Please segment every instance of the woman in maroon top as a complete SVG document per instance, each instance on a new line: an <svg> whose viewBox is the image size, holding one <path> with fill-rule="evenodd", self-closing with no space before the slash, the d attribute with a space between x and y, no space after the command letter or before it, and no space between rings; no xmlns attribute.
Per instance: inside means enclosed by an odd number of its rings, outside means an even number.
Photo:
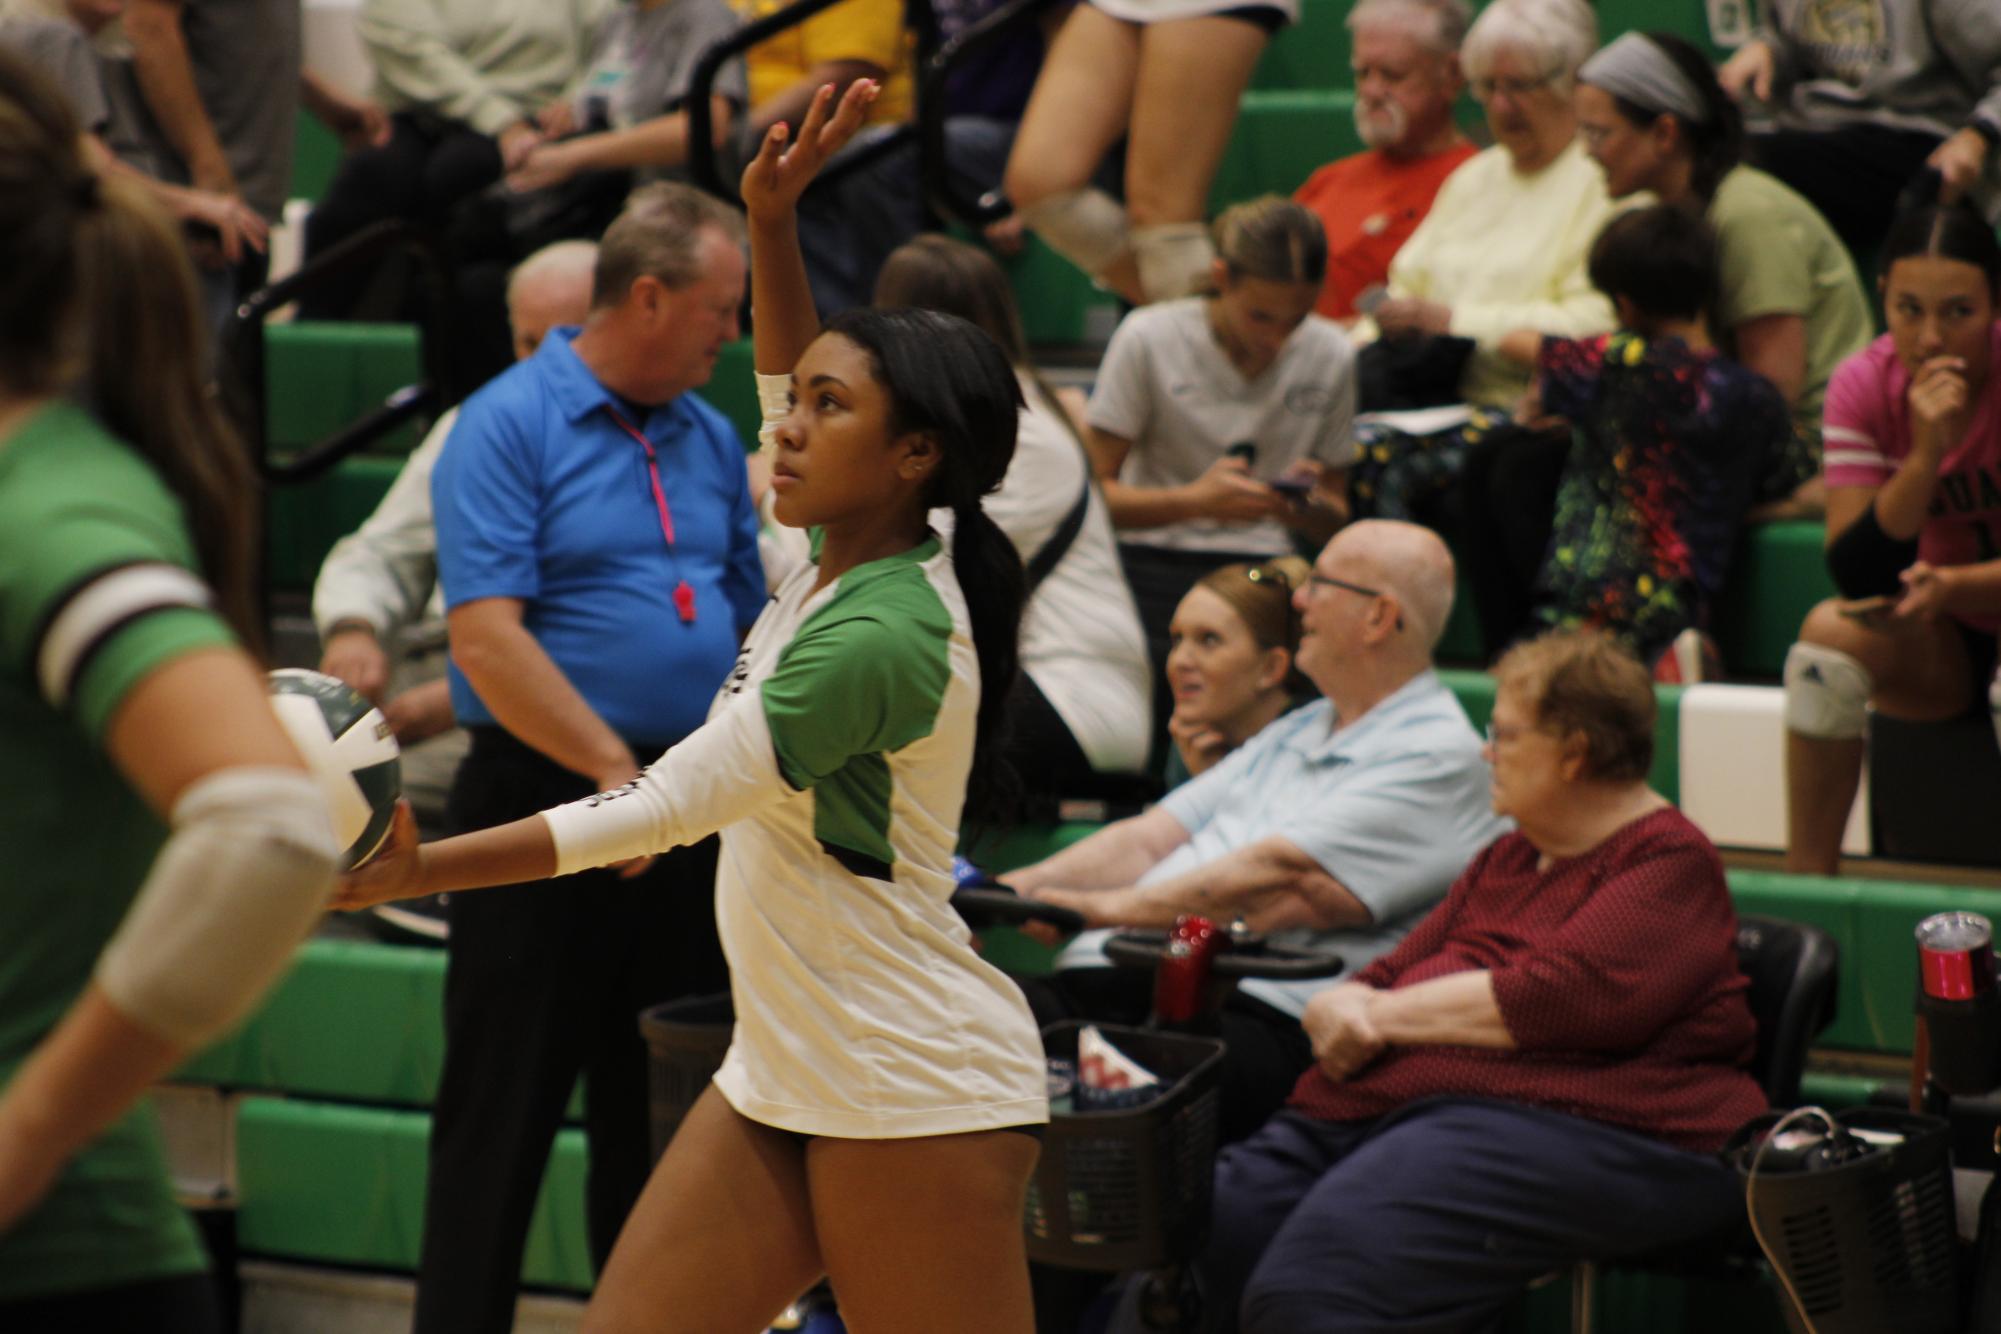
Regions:
<svg viewBox="0 0 2001 1334"><path fill-rule="evenodd" d="M1673 1243L1717 1227L1742 1206L1734 1179L1713 1153L1765 1100L1745 1069L1756 1037L1734 948L1736 922L1717 855L1706 838L1648 785L1655 708L1649 673L1608 638L1592 632L1547 635L1504 656L1489 738L1494 808L1519 827L1480 853L1438 907L1392 953L1313 999L1303 1019L1318 1063L1301 1078L1288 1108L1219 1161L1214 1238L1202 1269L1222 1326L1255 1334L1482 1329L1530 1279L1578 1259L1608 1259Z"/></svg>

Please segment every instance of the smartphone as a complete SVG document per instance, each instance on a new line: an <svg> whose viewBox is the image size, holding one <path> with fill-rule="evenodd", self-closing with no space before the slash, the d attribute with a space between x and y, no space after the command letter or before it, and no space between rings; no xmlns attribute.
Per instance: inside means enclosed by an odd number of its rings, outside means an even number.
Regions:
<svg viewBox="0 0 2001 1334"><path fill-rule="evenodd" d="M1224 456L1241 460L1248 466L1255 466L1258 449L1254 441L1239 441L1228 446Z"/></svg>
<svg viewBox="0 0 2001 1334"><path fill-rule="evenodd" d="M1282 476L1271 480L1268 484L1271 488L1296 503L1304 504L1314 488L1315 482L1310 478L1291 476Z"/></svg>
<svg viewBox="0 0 2001 1334"><path fill-rule="evenodd" d="M1869 597L1839 601L1836 607L1837 613L1853 620L1867 622L1880 619L1888 615L1898 600L1888 594Z"/></svg>

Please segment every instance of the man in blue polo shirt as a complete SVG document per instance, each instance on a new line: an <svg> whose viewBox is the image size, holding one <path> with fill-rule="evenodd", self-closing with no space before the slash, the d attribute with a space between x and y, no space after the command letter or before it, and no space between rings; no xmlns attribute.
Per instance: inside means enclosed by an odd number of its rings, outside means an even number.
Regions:
<svg viewBox="0 0 2001 1334"><path fill-rule="evenodd" d="M446 595L452 703L472 742L446 803L454 830L486 828L622 783L699 725L766 598L742 446L727 419L689 392L708 380L722 345L735 337L746 272L740 219L691 187L663 184L639 190L600 242L589 315L581 329L554 329L533 356L497 377L465 403L432 477L440 581ZM511 1329L524 1238L549 1149L580 1071L590 1149L587 1211L593 1255L601 1266L649 1170L646 1059L635 1022L643 1006L727 986L713 918L713 841L536 889L453 900L445 1000L446 1054L434 1115L415 1330L473 1334Z"/></svg>
<svg viewBox="0 0 2001 1334"><path fill-rule="evenodd" d="M1466 715L1432 669L1431 655L1450 611L1455 581L1451 555L1431 530L1405 523L1365 520L1341 530L1320 554L1310 582L1295 595L1303 626L1297 664L1326 697L1281 717L1209 771L1176 789L1144 814L1118 822L1046 860L1003 878L1024 894L1080 911L1093 928L1168 926L1183 912L1227 923L1239 917L1282 944L1338 953L1349 972L1389 949L1439 900L1473 855L1507 828L1490 809L1488 765ZM1229 1140L1251 1133L1281 1104L1313 1056L1300 1020L1310 995L1330 982L1246 981L1222 1018L1230 1068L1224 1079L1223 1134ZM1024 986L1043 1023L1072 1017L1134 1023L1146 1015L1151 978L1106 966L1101 928L1072 941L1053 976Z"/></svg>

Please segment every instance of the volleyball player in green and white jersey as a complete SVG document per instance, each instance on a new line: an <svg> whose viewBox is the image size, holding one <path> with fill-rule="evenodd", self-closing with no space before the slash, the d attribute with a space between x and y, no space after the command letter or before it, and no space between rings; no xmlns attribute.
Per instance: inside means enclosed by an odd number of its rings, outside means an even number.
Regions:
<svg viewBox="0 0 2001 1334"><path fill-rule="evenodd" d="M534 879L650 853L722 829L716 912L732 975L738 1029L719 1075L691 1110L624 1228L596 1291L585 1327L718 1334L757 1331L824 1271L855 1334L923 1329L969 1334L1028 1334L1033 1325L1019 1218L1047 1104L1041 1043L1020 992L977 954L948 901L961 813L992 794L997 722L1012 682L1024 576L1011 544L980 508L1011 460L1020 398L1013 370L993 342L964 321L927 311L850 311L819 331L796 241L793 205L822 162L854 132L875 87L856 81L832 114L832 89L821 89L789 153L776 126L745 173L757 362L770 416L774 374L783 386L772 480L780 522L819 530L817 561L792 574L755 626L706 723L626 787L505 826L417 847L403 817L389 855L344 884L340 906ZM936 505L955 512L949 553L926 521Z"/></svg>
<svg viewBox="0 0 2001 1334"><path fill-rule="evenodd" d="M247 1008L326 904L337 852L323 799L271 712L257 666L237 644L250 609L249 465L204 392L193 282L178 235L128 183L99 180L80 158L78 130L57 93L24 65L0 57L0 757L0 1232L0 1330L131 1330L176 1334L220 1328L199 1242L173 1199L151 1119L130 1110L144 1089Z"/></svg>

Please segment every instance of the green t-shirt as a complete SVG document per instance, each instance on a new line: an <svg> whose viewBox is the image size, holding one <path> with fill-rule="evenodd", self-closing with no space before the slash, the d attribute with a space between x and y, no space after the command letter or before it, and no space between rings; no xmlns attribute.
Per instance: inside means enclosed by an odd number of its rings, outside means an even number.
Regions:
<svg viewBox="0 0 2001 1334"><path fill-rule="evenodd" d="M233 642L194 574L195 556L180 506L147 464L72 405L56 405L38 413L0 445L0 753L0 860L8 866L0 894L0 1088L78 996L163 842L164 828L111 764L101 747L106 725L121 701L148 673L188 650ZM46 1200L0 1240L0 1302L199 1271L205 1262L192 1228L173 1200L149 1109L130 1113L70 1163Z"/></svg>
<svg viewBox="0 0 2001 1334"><path fill-rule="evenodd" d="M1804 197L1762 170L1740 165L1724 175L1707 215L1719 238L1720 293L1713 319L1728 355L1738 355L1729 329L1762 315L1789 314L1804 317L1806 341L1806 377L1793 413L1796 428L1818 456L1822 407L1829 381L1838 364L1870 343L1873 333L1869 304L1849 253L1830 225Z"/></svg>

